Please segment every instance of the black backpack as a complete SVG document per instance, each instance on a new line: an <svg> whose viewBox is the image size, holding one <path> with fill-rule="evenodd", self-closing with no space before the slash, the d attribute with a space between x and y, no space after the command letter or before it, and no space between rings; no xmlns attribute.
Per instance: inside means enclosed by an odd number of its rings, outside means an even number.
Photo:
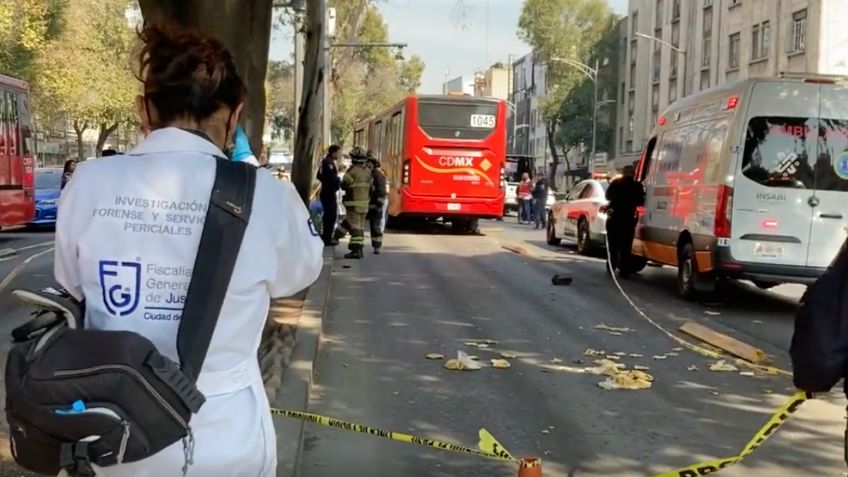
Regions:
<svg viewBox="0 0 848 477"><path fill-rule="evenodd" d="M226 293L251 212L256 176L256 169L249 164L217 159L216 177L178 332L177 345L181 366L162 355L149 340L135 332L88 330L81 327L83 314L73 301L52 291L40 292L17 291L16 296L39 307L35 319L13 332L14 345L8 356L6 371L6 413L10 429L11 449L16 462L27 469L44 475L55 475L63 470L73 476L94 476L92 464L102 467L144 459L181 440L185 451L184 475L192 461L194 441L189 421L206 400L196 385Z"/></svg>

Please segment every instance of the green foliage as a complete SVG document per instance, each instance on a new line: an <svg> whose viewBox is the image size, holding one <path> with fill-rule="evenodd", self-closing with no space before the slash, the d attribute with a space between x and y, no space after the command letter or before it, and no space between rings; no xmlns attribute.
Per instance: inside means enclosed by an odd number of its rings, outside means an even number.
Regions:
<svg viewBox="0 0 848 477"><path fill-rule="evenodd" d="M44 120L56 120L66 116L78 124L103 125L107 127L132 121L135 116L134 97L139 91L139 83L133 75L131 62L136 42L135 30L128 22L126 15L131 3L127 0L73 0L67 4L63 16L63 25L56 37L44 44L34 63L35 72L33 82L38 115Z"/></svg>
<svg viewBox="0 0 848 477"><path fill-rule="evenodd" d="M520 37L529 43L547 66L549 93L542 109L544 118L548 121L556 119L562 103L585 75L576 67L552 59L562 58L586 63L590 62L596 44L608 29L611 13L605 0L525 0L518 24Z"/></svg>
<svg viewBox="0 0 848 477"><path fill-rule="evenodd" d="M294 101L294 69L292 64L284 61L273 61L269 62L266 80L266 114L272 129L271 133L272 139L289 141L294 133L295 116L297 111Z"/></svg>
<svg viewBox="0 0 848 477"><path fill-rule="evenodd" d="M33 65L36 56L41 50L46 42L57 33L60 24L61 14L65 5L65 0L9 0L0 2L0 73L30 81L33 79Z"/></svg>

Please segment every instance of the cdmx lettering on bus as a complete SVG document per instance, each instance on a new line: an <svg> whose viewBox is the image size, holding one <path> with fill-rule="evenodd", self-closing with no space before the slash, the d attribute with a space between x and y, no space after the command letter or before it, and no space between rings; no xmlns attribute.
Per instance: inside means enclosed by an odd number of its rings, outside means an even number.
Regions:
<svg viewBox="0 0 848 477"><path fill-rule="evenodd" d="M473 157L461 156L439 156L438 161L439 165L445 167L473 167Z"/></svg>

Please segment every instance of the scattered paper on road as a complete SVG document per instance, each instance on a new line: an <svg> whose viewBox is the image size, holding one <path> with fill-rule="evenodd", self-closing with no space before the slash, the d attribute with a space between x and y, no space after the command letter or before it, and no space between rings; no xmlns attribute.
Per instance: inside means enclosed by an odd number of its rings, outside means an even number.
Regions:
<svg viewBox="0 0 848 477"><path fill-rule="evenodd" d="M675 357L680 355L676 352L668 352L664 354L668 357Z"/></svg>
<svg viewBox="0 0 848 477"><path fill-rule="evenodd" d="M511 367L511 366L510 362L504 359L491 359L490 361L493 368L500 369L506 369Z"/></svg>
<svg viewBox="0 0 848 477"><path fill-rule="evenodd" d="M651 369L650 368L646 366L636 365L632 368L635 370L643 371L647 371Z"/></svg>
<svg viewBox="0 0 848 477"><path fill-rule="evenodd" d="M605 353L602 351L595 350L591 348L589 348L584 351L584 355L589 356L603 356Z"/></svg>
<svg viewBox="0 0 848 477"><path fill-rule="evenodd" d="M632 358L642 358L643 356L642 354L632 353L629 356Z"/></svg>
<svg viewBox="0 0 848 477"><path fill-rule="evenodd" d="M451 359L445 362L444 368L451 370L478 370L482 368L481 364L474 361L465 353L461 351L457 351L457 358Z"/></svg>
<svg viewBox="0 0 848 477"><path fill-rule="evenodd" d="M427 360L428 359L435 360L439 360L444 358L444 355L439 353L430 353L426 355Z"/></svg>
<svg viewBox="0 0 848 477"><path fill-rule="evenodd" d="M685 349L681 347L675 347L677 348L673 348L672 351L677 352L681 352Z"/></svg>
<svg viewBox="0 0 848 477"><path fill-rule="evenodd" d="M485 349L489 348L489 345L485 343L481 343L476 346L480 349Z"/></svg>
<svg viewBox="0 0 848 477"><path fill-rule="evenodd" d="M750 377L754 377L755 375L756 374L752 371L744 371L739 373L742 376Z"/></svg>
<svg viewBox="0 0 848 477"><path fill-rule="evenodd" d="M710 370L716 372L734 372L739 371L737 367L731 364L727 363L723 360L719 360L714 363L712 363L709 367Z"/></svg>
<svg viewBox="0 0 848 477"><path fill-rule="evenodd" d="M512 359L516 358L517 355L515 353L507 352L501 352L500 355L503 358L508 359Z"/></svg>
<svg viewBox="0 0 848 477"><path fill-rule="evenodd" d="M705 310L704 313L711 316L719 316L720 314L720 312L709 310Z"/></svg>
<svg viewBox="0 0 848 477"><path fill-rule="evenodd" d="M560 359L555 357L550 360L550 362L556 364L561 363L564 361Z"/></svg>
<svg viewBox="0 0 848 477"><path fill-rule="evenodd" d="M626 356L626 353L622 352L616 352L611 354L621 357Z"/></svg>
<svg viewBox="0 0 848 477"><path fill-rule="evenodd" d="M688 372L689 371L698 371L698 367L695 365L691 365L687 367Z"/></svg>
<svg viewBox="0 0 848 477"><path fill-rule="evenodd" d="M620 357L615 355L608 355L607 354L606 359L617 361L621 360L620 359Z"/></svg>
<svg viewBox="0 0 848 477"><path fill-rule="evenodd" d="M598 383L598 386L606 390L615 390L619 389L632 390L647 389L652 386L653 376L641 370L627 370L625 371L619 371L612 375L607 377L605 381Z"/></svg>
<svg viewBox="0 0 848 477"><path fill-rule="evenodd" d="M667 356L665 355L654 355L653 358L655 360L663 360L667 359Z"/></svg>
<svg viewBox="0 0 848 477"><path fill-rule="evenodd" d="M601 323L593 327L596 329L606 331L612 333L625 333L632 332L631 328L625 327L615 327L604 324L606 323Z"/></svg>

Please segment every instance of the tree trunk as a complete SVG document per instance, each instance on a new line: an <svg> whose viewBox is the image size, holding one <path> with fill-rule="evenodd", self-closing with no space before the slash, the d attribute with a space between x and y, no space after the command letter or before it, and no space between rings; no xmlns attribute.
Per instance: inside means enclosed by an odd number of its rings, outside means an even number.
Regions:
<svg viewBox="0 0 848 477"><path fill-rule="evenodd" d="M325 51L323 47L325 0L308 0L305 24L305 48L302 93L296 136L294 158L292 169L292 181L304 202L308 203L314 178L313 160L316 153L315 149L316 139L321 129L319 122L322 112L321 95L323 82L328 79L324 70L325 60Z"/></svg>
<svg viewBox="0 0 848 477"><path fill-rule="evenodd" d="M83 146L83 135L88 126L87 122L80 123L80 122L75 120L73 123L73 127L76 134L77 150L77 161L81 162L85 159L84 153Z"/></svg>
<svg viewBox="0 0 848 477"><path fill-rule="evenodd" d="M556 119L547 121L546 130L549 148L553 159L549 172L548 182L550 186L555 187L555 182L556 174L560 161L559 155L556 149L555 141L556 127Z"/></svg>
<svg viewBox="0 0 848 477"><path fill-rule="evenodd" d="M262 145L262 138L265 119L265 93L264 84L267 66L272 17L272 0L138 0L146 22L165 20L181 25L194 28L221 40L232 54L239 72L249 91L241 121L250 140L251 148L258 158Z"/></svg>
<svg viewBox="0 0 848 477"><path fill-rule="evenodd" d="M338 79L344 76L344 75L356 56L357 50L354 48L341 48L336 50L337 60L334 65L334 70L338 73L331 78L333 85L333 89L336 90L338 86ZM360 0L359 6L355 9L354 17L350 20L351 28L345 40L346 43L356 43L361 29L364 22L369 4L368 0ZM333 72L327 72L329 76Z"/></svg>
<svg viewBox="0 0 848 477"><path fill-rule="evenodd" d="M108 139L115 131L118 127L118 123L113 123L111 126L106 123L101 123L96 147L95 154L98 158L102 155L102 151L105 144Z"/></svg>

